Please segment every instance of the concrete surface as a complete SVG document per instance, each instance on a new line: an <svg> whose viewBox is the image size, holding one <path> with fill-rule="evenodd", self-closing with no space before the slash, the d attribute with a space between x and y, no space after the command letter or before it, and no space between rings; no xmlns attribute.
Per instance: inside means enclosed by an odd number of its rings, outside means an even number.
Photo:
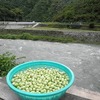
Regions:
<svg viewBox="0 0 100 100"><path fill-rule="evenodd" d="M21 29L27 27L31 27L35 25L35 26L39 25L37 23L33 21L34 22L11 22L7 21L9 22L2 22L4 21L0 22L0 29Z"/></svg>
<svg viewBox="0 0 100 100"><path fill-rule="evenodd" d="M80 88L76 86L72 86L69 90L67 90L65 95L63 97L62 96L60 100L100 100L100 93L91 91L86 89ZM6 83L5 77L4 77L0 79L0 100L20 100L20 99L12 90L11 92L11 88L10 90Z"/></svg>
<svg viewBox="0 0 100 100"><path fill-rule="evenodd" d="M5 80L0 79L0 100L20 100L20 99L14 92L10 90L5 81ZM67 93L59 100L90 100L82 97L81 97L73 95L69 93Z"/></svg>
<svg viewBox="0 0 100 100"><path fill-rule="evenodd" d="M64 43L60 43L54 42L56 43L50 42L37 41L25 40L6 40L0 39L0 54L3 53L5 53L7 51L11 52L16 55L18 56L16 57L26 56L26 58L22 60L25 60L23 61L40 60L51 60L59 62L64 64L71 68L75 74L75 81L74 85L77 85L75 86L80 87L91 90L91 91L95 91L100 92L100 45L96 45L82 44L70 43L62 44Z"/></svg>

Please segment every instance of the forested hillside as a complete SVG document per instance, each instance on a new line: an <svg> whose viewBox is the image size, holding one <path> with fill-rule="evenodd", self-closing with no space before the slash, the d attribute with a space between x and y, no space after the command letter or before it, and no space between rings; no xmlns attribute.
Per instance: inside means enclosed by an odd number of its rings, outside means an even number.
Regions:
<svg viewBox="0 0 100 100"><path fill-rule="evenodd" d="M69 4L70 5L66 5L66 7L55 16L54 15L54 19L52 20L56 21L60 21L64 22L69 21L84 21L82 22L86 21L84 22L89 22L93 21L100 22L100 1L98 0L72 0L74 1Z"/></svg>
<svg viewBox="0 0 100 100"><path fill-rule="evenodd" d="M2 21L6 20L13 21L44 21L50 21L67 22L77 21L90 22L100 22L100 1L98 0L0 0L0 20Z"/></svg>

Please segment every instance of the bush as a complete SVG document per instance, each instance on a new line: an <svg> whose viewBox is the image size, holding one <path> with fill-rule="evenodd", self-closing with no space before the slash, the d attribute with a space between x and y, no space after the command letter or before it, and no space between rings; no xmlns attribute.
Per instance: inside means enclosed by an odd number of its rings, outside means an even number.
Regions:
<svg viewBox="0 0 100 100"><path fill-rule="evenodd" d="M74 29L78 29L81 28L82 25L79 23L72 23L71 25L70 23L70 28Z"/></svg>
<svg viewBox="0 0 100 100"><path fill-rule="evenodd" d="M20 39L32 40L30 39L32 39L32 35L28 33L22 33L20 37Z"/></svg>
<svg viewBox="0 0 100 100"><path fill-rule="evenodd" d="M54 28L67 28L67 23L61 23L57 22L54 22L50 23L43 23L47 25L47 27Z"/></svg>
<svg viewBox="0 0 100 100"><path fill-rule="evenodd" d="M70 28L70 24L67 24L67 28Z"/></svg>
<svg viewBox="0 0 100 100"><path fill-rule="evenodd" d="M15 66L19 64L20 63L15 62L18 61L16 60L21 58L23 57L17 58L16 56L11 53L7 52L3 54L0 54L0 76L5 76L9 71L11 69Z"/></svg>
<svg viewBox="0 0 100 100"><path fill-rule="evenodd" d="M89 26L89 28L95 28L95 27L94 23L90 23Z"/></svg>

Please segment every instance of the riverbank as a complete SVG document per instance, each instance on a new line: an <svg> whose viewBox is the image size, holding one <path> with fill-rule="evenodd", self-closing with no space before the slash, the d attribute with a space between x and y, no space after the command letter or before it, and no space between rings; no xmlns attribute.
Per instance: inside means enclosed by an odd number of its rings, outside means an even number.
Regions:
<svg viewBox="0 0 100 100"><path fill-rule="evenodd" d="M83 43L96 44L100 44L100 31L75 31L71 30L73 31L69 30L71 31L63 30L39 30L35 29L37 30L33 29L35 30L29 29L3 29L5 30L0 30L0 38L11 39L26 39L30 40L28 39L35 40L40 40L47 41L58 42L69 43L67 42L76 43ZM24 33L24 37L23 35ZM20 36L21 34L21 38ZM33 39L32 37L33 35ZM20 37L17 37L18 36Z"/></svg>

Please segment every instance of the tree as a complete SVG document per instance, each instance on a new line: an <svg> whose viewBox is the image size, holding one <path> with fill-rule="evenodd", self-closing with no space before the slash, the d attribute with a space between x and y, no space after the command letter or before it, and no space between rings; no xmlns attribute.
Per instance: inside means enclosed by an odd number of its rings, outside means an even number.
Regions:
<svg viewBox="0 0 100 100"><path fill-rule="evenodd" d="M15 15L15 20L18 21L22 20L23 11L19 8L15 8L11 10L14 15Z"/></svg>

